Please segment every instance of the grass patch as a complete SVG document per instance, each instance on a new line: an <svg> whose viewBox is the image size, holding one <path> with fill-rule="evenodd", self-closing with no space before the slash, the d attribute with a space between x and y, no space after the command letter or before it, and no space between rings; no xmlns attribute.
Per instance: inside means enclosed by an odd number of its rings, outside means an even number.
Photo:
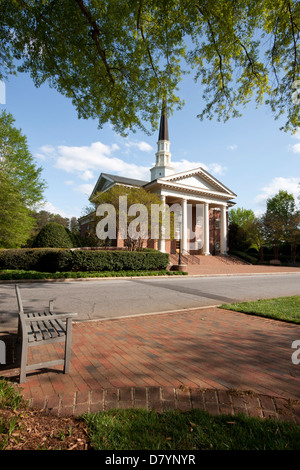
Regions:
<svg viewBox="0 0 300 470"><path fill-rule="evenodd" d="M205 412L197 409L183 413L177 410L160 413L140 409L136 410L112 410L95 414L87 414L83 416L87 423L92 447L98 450L243 450L294 450L299 449L300 435L300 427L292 424L269 419L249 418L243 415L231 416L226 415L218 416L212 416Z"/></svg>
<svg viewBox="0 0 300 470"><path fill-rule="evenodd" d="M14 411L20 408L24 408L25 405L22 397L20 393L15 390L15 388L4 379L0 379L0 450L4 450L8 444L9 441L14 438L14 434L19 433L20 429L20 426L17 414Z"/></svg>
<svg viewBox="0 0 300 470"><path fill-rule="evenodd" d="M11 384L4 379L0 379L0 410L8 407L14 409L14 410L23 405L23 399L20 393L17 391L15 389Z"/></svg>
<svg viewBox="0 0 300 470"><path fill-rule="evenodd" d="M300 323L300 296L293 296L289 297L283 297L271 299L263 299L255 301L227 304L223 304L220 308L236 311L244 313L266 317L278 320L290 322L298 324Z"/></svg>
<svg viewBox="0 0 300 470"><path fill-rule="evenodd" d="M92 278L115 277L123 277L146 276L162 276L183 275L187 275L187 272L180 272L164 270L156 271L147 270L141 271L103 271L99 272L95 271L85 272L54 272L56 273L34 271L30 270L29 271L21 270L4 270L0 272L0 280L21 280L50 279L67 279Z"/></svg>

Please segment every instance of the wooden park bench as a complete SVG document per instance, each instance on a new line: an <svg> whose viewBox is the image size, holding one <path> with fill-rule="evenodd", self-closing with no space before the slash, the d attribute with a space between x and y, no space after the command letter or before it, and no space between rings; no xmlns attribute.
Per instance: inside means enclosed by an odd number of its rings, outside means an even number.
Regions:
<svg viewBox="0 0 300 470"><path fill-rule="evenodd" d="M63 373L69 373L70 365L72 330L72 320L78 313L54 313L53 308L53 299L49 303L49 308L42 312L30 313L24 313L19 286L15 286L18 304L19 312L18 337L21 344L20 384L26 381L26 371L41 369L63 364L64 366ZM44 345L58 342L65 342L64 358L51 361L27 365L28 347L35 346Z"/></svg>

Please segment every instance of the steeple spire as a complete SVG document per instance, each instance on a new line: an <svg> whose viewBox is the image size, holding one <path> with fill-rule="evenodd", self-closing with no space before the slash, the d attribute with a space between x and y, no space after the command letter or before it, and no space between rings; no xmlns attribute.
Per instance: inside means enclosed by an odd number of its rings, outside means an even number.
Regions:
<svg viewBox="0 0 300 470"><path fill-rule="evenodd" d="M168 128L167 113L167 103L165 98L164 98L162 106L161 117L160 122L159 137L158 141L165 140L169 140Z"/></svg>
<svg viewBox="0 0 300 470"><path fill-rule="evenodd" d="M159 135L157 145L156 162L155 166L151 170L151 181L155 180L161 177L167 176L174 173L174 170L171 166L171 154L169 150L170 145L169 138L168 128L167 113L167 103L165 98L162 104L162 109L161 113Z"/></svg>

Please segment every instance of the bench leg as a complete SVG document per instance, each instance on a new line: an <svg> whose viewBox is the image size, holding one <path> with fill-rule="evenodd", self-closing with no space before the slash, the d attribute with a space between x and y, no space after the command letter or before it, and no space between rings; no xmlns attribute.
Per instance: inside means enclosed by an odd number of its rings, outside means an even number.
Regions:
<svg viewBox="0 0 300 470"><path fill-rule="evenodd" d="M20 383L24 383L26 380L26 372L27 360L28 346L27 341L23 341L22 344L21 356L20 373Z"/></svg>
<svg viewBox="0 0 300 470"><path fill-rule="evenodd" d="M72 320L71 318L67 318L66 329L65 352L64 372L65 374L69 373L70 367L71 352L72 334Z"/></svg>

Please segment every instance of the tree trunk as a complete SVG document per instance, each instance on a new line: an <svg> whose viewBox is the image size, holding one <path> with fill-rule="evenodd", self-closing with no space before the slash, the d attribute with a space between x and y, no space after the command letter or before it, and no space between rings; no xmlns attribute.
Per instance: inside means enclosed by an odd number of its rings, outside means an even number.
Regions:
<svg viewBox="0 0 300 470"><path fill-rule="evenodd" d="M264 257L263 246L261 246L259 250L260 263L261 262L265 261L264 260Z"/></svg>

